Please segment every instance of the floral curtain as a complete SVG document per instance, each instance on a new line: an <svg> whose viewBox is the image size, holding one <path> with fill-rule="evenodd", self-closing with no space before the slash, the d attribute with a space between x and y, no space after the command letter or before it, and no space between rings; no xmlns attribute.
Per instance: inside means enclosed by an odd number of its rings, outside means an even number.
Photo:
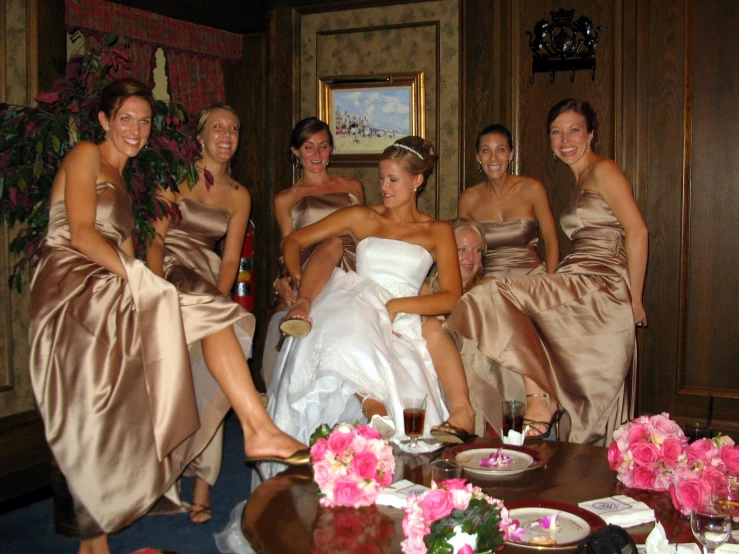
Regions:
<svg viewBox="0 0 739 554"><path fill-rule="evenodd" d="M238 61L242 56L242 39L240 35L170 18L149 12L102 0L65 0L65 18L68 31L79 30L87 38L93 36L99 41L107 33L125 37L129 43L128 52L131 62L128 74L152 85L155 51L160 47L164 50L167 61L166 69L171 99L184 105L189 112L194 114L208 104L225 100L222 66L223 60Z"/></svg>
<svg viewBox="0 0 739 554"><path fill-rule="evenodd" d="M168 79L168 91L172 99L184 105L194 117L201 109L215 102L225 102L225 92L221 59L214 58L203 58L191 53L173 49L165 49L166 65L166 72Z"/></svg>

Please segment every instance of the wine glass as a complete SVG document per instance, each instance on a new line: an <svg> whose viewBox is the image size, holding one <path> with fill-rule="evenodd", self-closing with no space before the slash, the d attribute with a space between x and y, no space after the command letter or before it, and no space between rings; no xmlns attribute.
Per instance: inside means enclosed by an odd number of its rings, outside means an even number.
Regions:
<svg viewBox="0 0 739 554"><path fill-rule="evenodd" d="M711 499L713 506L720 512L728 514L730 518L730 524L734 530L729 538L729 542L736 542L739 538L739 476L725 476L724 478L718 479L712 484Z"/></svg>
<svg viewBox="0 0 739 554"><path fill-rule="evenodd" d="M709 502L708 503L698 504L692 509L690 517L691 527L692 532L695 537L703 546L704 554L713 554L716 548L728 540L731 532L731 518L727 513L723 513L718 510Z"/></svg>
<svg viewBox="0 0 739 554"><path fill-rule="evenodd" d="M404 431L410 440L408 446L410 448L418 448L418 439L423 433L425 418L425 411L426 397L411 397L403 400Z"/></svg>

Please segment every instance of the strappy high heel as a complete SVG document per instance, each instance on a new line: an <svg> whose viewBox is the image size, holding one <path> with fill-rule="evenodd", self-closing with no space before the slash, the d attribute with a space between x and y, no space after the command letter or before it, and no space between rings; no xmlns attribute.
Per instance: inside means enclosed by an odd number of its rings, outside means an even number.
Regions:
<svg viewBox="0 0 739 554"><path fill-rule="evenodd" d="M276 346L276 350L280 351L287 336L292 336L296 338L303 338L309 334L312 328L312 318L309 316L304 317L300 316L291 316L288 311L288 314L280 320L279 327L281 334L281 338ZM301 298L306 300L311 308L311 302L306 296L298 296L293 305Z"/></svg>
<svg viewBox="0 0 739 554"><path fill-rule="evenodd" d="M253 467L263 482L266 480L259 467L259 464L264 463L279 463L294 467L309 466L311 462L310 448L304 448L298 450L289 456L285 457L277 456L258 456L245 458L244 463Z"/></svg>
<svg viewBox="0 0 739 554"><path fill-rule="evenodd" d="M542 440L547 437L548 437L551 432L552 428L554 428L556 440L560 440L559 422L566 411L562 408L558 408L556 412L552 416L549 422L539 421L524 419L524 426L528 426L530 427L540 434L531 436L526 434L525 440ZM528 398L545 398L551 400L551 395L547 393L534 393L525 395ZM536 426L543 426L545 431L541 433L541 428Z"/></svg>

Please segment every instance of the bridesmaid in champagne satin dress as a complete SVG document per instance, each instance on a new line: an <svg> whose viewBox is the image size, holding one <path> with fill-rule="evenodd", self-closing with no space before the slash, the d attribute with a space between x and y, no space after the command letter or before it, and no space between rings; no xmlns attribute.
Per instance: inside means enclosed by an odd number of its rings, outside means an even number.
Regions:
<svg viewBox="0 0 739 554"><path fill-rule="evenodd" d="M163 218L155 223L156 236L147 249L147 263L152 271L171 282L181 291L197 291L214 295L229 294L235 282L251 206L251 199L248 191L231 177L230 164L239 144L239 118L233 108L223 104L214 104L202 110L197 119L196 134L201 146L202 157L195 162L200 172L197 183L191 188L185 183L181 184L177 193L167 190L160 191L160 196L177 205L182 219ZM223 447L223 413L213 415L222 421L215 435L204 451L185 469L184 476L195 477L189 513L191 521L197 524L204 523L211 518L210 486L214 485L220 472ZM205 365L201 342L189 345L189 355L194 375L202 376L201 386L209 390L218 390ZM246 358L250 357L255 318L249 317L240 321L234 328ZM222 238L222 258L215 253L216 245ZM206 169L214 179L209 186L205 176Z"/></svg>
<svg viewBox="0 0 739 554"><path fill-rule="evenodd" d="M613 161L595 154L591 147L597 125L596 115L588 103L567 99L553 107L548 118L551 145L556 157L570 167L576 179L571 200L561 216L561 224L572 242L572 250L559 266L555 275L537 275L496 279L477 287L465 295L447 320L446 328L456 334L479 341L479 350L503 366L528 378L526 390L530 394L549 394L570 416L571 428L564 438L568 441L604 445L618 425L631 417L624 381L633 359L636 326L646 325L646 315L642 302L642 291L647 258L648 234L625 175Z"/></svg>
<svg viewBox="0 0 739 554"><path fill-rule="evenodd" d="M483 277L492 278L541 274L554 271L559 261L559 248L556 228L543 184L532 178L511 174L511 169L515 153L510 132L505 126L495 124L482 129L476 138L476 158L485 180L463 191L460 197L458 212L459 216L479 221L485 231L486 248L482 261ZM497 415L502 411L498 405L501 400L524 399L526 395L524 381L521 376L504 368L480 352L473 341L462 341L460 349L473 398L483 396L489 406L486 411L495 414L494 426L498 425ZM544 402L545 413L537 414L534 408L543 401L542 397L529 397L527 403L533 407L527 415L528 423L549 420L549 404ZM540 228L546 249L546 267L543 262L538 249ZM483 410L475 405L478 414L476 428L479 435L483 423L480 415ZM543 425L534 425L534 429L529 431L530 435L544 433Z"/></svg>
<svg viewBox="0 0 739 554"><path fill-rule="evenodd" d="M218 424L209 414L233 406L241 423L248 455L290 455L303 445L280 432L261 407L245 360L234 356L239 348L230 326L252 316L223 295L180 291L155 275L134 256L131 234L135 220L122 172L129 158L139 153L149 135L154 104L150 89L136 79L121 79L103 90L99 119L107 138L101 145L81 141L64 157L51 189L49 230L39 250L39 261L31 283L29 343L31 347L30 372L34 392L45 427L46 438L63 477L55 490L72 507L74 514L58 513L57 530L81 538L79 553L109 554L107 534L120 530L155 507L179 500L175 484L184 467L207 445ZM202 340L211 372L226 396L201 391L190 367L186 344Z"/></svg>
<svg viewBox="0 0 739 554"><path fill-rule="evenodd" d="M303 174L292 186L277 194L274 199L275 215L283 238L292 232L319 221L339 209L351 206L364 204L364 191L362 183L358 179L334 174L328 171L333 143L333 137L327 124L315 117L309 117L298 122L291 133L290 146L294 164ZM347 271L356 269L355 240L349 236L331 238L319 244L304 249L301 253L301 263L308 278L305 282L314 284L314 289L309 285L302 288L301 294L304 298L296 303L298 292L281 260L280 265L280 275L275 281L275 294L279 296L276 312L271 319L268 327L262 364L262 375L268 389L276 375L283 367L294 339L287 337L282 354L278 353L276 347L280 341L280 324L288 314L300 318L309 317L310 305L330 277L335 266Z"/></svg>

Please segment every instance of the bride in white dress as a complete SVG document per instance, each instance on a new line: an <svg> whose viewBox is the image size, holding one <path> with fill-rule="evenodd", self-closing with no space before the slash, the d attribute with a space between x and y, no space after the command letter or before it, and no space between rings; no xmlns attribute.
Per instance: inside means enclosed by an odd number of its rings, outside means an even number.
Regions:
<svg viewBox="0 0 739 554"><path fill-rule="evenodd" d="M278 427L291 436L306 441L319 425L371 419L395 438L404 438L402 403L404 398L427 395L425 432L446 420L448 413L441 396L438 379L421 332L423 315L436 315L450 312L461 295L461 282L454 235L450 225L423 214L416 208L416 196L432 168L435 157L433 144L418 137L405 137L386 149L378 165L384 204L375 206L353 206L339 210L316 223L288 235L282 242L285 264L296 282L301 279L300 250L332 236L352 235L357 241L357 272L335 269L327 285L309 308L314 326L308 336L294 343L268 391L270 399L268 411ZM419 291L434 260L440 269L440 292L419 297Z"/></svg>

